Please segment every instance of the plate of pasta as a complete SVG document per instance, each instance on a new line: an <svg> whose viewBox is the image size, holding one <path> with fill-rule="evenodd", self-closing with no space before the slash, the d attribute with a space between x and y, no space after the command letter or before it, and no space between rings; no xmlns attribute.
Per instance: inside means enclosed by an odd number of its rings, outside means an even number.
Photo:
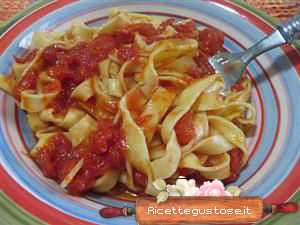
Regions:
<svg viewBox="0 0 300 225"><path fill-rule="evenodd" d="M228 94L223 95L224 82L221 74L216 74L207 59L220 51L240 51L250 46L273 29L272 21L259 15L237 1L214 0L204 1L90 1L84 2L67 0L48 3L25 16L0 36L0 106L0 162L1 190L25 209L48 224L135 224L134 218L118 218L107 220L96 214L103 206L133 206L135 198L158 195L152 183L158 179L172 185L180 176L195 179L197 184L216 179L226 184L238 185L245 195L262 197L269 202L285 201L295 193L300 185L295 175L300 171L299 139L296 134L300 111L299 55L295 47L279 48L260 57L250 65L242 80L231 88Z"/></svg>

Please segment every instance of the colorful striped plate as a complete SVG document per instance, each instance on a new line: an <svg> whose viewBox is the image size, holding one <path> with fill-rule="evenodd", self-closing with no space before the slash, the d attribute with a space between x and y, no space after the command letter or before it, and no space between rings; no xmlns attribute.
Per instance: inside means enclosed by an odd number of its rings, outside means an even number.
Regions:
<svg viewBox="0 0 300 225"><path fill-rule="evenodd" d="M252 94L252 99L258 111L257 126L255 133L248 141L251 156L248 167L243 171L236 185L240 185L243 190L244 195L263 197L267 202L275 203L285 201L293 196L294 200L300 200L297 191L300 185L299 175L300 171L300 139L297 131L300 126L300 56L295 47L286 47L273 50L260 57L249 66L248 71L255 84ZM88 0L84 1L64 0L57 1L40 1L25 14L19 14L19 20L13 24L14 20L2 28L2 33L0 37L0 74L8 73L13 61L12 56L21 52L29 45L33 31L63 30L75 21L83 21L91 25L99 25L105 20L108 10L113 7L120 7L130 10L149 14L182 18L190 17L197 21L199 26L208 26L217 28L226 34L225 47L231 51L238 51L247 48L273 30L276 21L257 11L240 1L214 0L188 0L184 1L162 0ZM44 223L53 224L104 224L136 224L133 217L125 218L105 219L98 216L98 210L105 205L124 206L133 203L91 194L83 198L73 197L64 193L56 183L43 177L39 169L25 153L33 146L34 139L30 130L27 125L24 113L17 108L12 98L0 92L0 187L2 191L0 195L0 223L5 220L7 224L40 224ZM292 225L300 224L300 214L292 214L287 216L277 215L260 222L261 224ZM12 201L18 204L19 209L15 207ZM23 209L33 215L29 217Z"/></svg>

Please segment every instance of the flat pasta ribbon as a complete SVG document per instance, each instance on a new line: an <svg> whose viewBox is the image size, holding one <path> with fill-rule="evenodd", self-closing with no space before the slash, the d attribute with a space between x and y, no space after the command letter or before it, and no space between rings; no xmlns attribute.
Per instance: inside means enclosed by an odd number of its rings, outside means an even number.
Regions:
<svg viewBox="0 0 300 225"><path fill-rule="evenodd" d="M114 9L109 14L107 22L98 27L91 27L81 23L74 23L65 32L34 32L30 48L34 55L13 65L10 76L0 76L0 88L15 97L20 108L26 112L29 125L38 141L30 152L30 156L34 159L48 178L41 163L48 167L61 187L68 190L85 187L82 191L93 190L100 193L109 192L120 183L126 186L129 190L155 196L159 193L152 184L156 179L162 179L170 183L177 179L182 168L195 170L206 179L226 179L232 175L231 164L233 157L232 149L238 149L242 167L246 165L248 158L246 142L246 131L255 124L256 111L251 102L251 81L245 77L227 96L222 95L225 85L223 77L219 74L211 74L202 48L206 46L200 34L208 31L207 40L209 44L212 30L198 30L193 21L187 20L180 22L173 20ZM50 150L54 152L46 152L48 144Z"/></svg>

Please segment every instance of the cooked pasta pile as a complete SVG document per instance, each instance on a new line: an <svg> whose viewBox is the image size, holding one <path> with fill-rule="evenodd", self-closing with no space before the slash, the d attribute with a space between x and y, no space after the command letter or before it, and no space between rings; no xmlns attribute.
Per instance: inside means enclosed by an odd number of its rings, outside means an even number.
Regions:
<svg viewBox="0 0 300 225"><path fill-rule="evenodd" d="M157 179L163 179L170 183L179 176L194 177L198 182L214 179L220 179L227 183L236 180L241 170L247 162L248 156L246 144L245 131L255 123L255 110L249 102L252 83L246 78L234 87L228 96L223 96L221 92L224 87L222 76L215 74L208 62L207 58L222 49L224 38L222 33L211 28L197 29L193 20L179 21L118 10L113 10L105 24L97 28L79 24L75 24L65 32L38 32L34 33L30 50L21 57L16 57L11 74L7 76L0 76L0 87L16 99L20 108L27 112L28 122L37 139L37 143L29 153L46 177L54 179L71 194L80 194L92 190L100 192L108 192L120 183L131 191L153 195L158 194L151 184Z"/></svg>

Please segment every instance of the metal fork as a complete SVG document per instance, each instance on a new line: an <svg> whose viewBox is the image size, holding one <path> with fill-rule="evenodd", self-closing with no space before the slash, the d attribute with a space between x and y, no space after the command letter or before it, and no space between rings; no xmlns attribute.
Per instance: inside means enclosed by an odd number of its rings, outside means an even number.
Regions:
<svg viewBox="0 0 300 225"><path fill-rule="evenodd" d="M248 64L255 58L263 53L272 49L288 43L292 43L295 39L300 38L300 14L299 14L286 21L279 25L275 31L258 42L248 49L242 52L233 53L229 53L223 52L216 55L210 58L209 61L213 68L224 77L225 85L224 94L230 89L230 87L240 80Z"/></svg>

